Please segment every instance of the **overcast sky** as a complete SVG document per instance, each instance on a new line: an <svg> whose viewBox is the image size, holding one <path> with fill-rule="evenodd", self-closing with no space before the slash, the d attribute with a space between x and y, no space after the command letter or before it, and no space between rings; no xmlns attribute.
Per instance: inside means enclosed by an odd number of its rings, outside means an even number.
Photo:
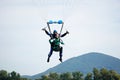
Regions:
<svg viewBox="0 0 120 80"><path fill-rule="evenodd" d="M58 59L59 59L59 57L58 53L54 53L51 58L50 63L46 63L48 53L50 49L49 38L41 29L47 26L46 23L49 20L57 20L61 19L63 20L65 24L64 23L63 34L67 29L70 33L70 34L64 37L63 40L65 44L63 47L64 47L63 56L63 61L64 61L70 58L91 52L99 52L110 55L116 57L120 59L120 1L118 0L59 0L61 1L55 0L0 0L0 70L4 69L10 72L14 70L15 71L23 75L32 75L43 72L44 71L55 66L60 63ZM56 25L57 27L59 26L60 28L60 25Z"/></svg>

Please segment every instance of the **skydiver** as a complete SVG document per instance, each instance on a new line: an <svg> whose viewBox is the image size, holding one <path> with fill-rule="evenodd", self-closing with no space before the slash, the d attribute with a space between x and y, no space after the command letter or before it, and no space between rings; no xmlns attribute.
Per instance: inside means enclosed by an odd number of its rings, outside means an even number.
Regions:
<svg viewBox="0 0 120 80"><path fill-rule="evenodd" d="M49 40L55 39L57 42L57 39L61 39L58 37L62 37L67 36L65 35L70 33L67 31L63 34L62 35L58 34L59 33L55 30L54 29L53 34L50 34L45 28L41 29L46 32L45 33L49 36L50 36L51 39ZM49 62L51 56L54 50L53 47L55 46L51 44L50 53L49 51L47 62ZM59 54L60 58L59 59L62 63L62 56L63 46L62 48L59 44L60 49L58 50L60 51ZM59 43L61 43L60 41Z"/></svg>

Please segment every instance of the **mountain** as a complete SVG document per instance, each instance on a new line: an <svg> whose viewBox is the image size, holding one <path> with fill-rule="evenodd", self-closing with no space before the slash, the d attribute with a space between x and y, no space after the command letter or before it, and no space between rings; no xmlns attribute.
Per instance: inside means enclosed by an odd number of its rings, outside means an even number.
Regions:
<svg viewBox="0 0 120 80"><path fill-rule="evenodd" d="M120 59L104 54L103 53L91 52L92 53L88 53L77 57L74 57L65 61L58 65L54 67L49 69L46 71L42 73L41 73L31 76L32 79L38 78L43 75L46 74L50 73L51 72L55 72L59 73L70 72L79 71L83 73L83 74L87 74L88 72L92 72L93 68L99 68L97 69L105 68L110 70L114 70L118 72L119 74L120 72Z"/></svg>

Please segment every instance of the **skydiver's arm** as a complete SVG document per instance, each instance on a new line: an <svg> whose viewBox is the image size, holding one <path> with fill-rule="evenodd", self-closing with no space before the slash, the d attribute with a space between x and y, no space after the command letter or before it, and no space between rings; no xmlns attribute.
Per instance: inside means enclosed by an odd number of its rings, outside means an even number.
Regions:
<svg viewBox="0 0 120 80"><path fill-rule="evenodd" d="M65 33L60 36L61 37L63 37L67 35L68 34L70 33L67 31Z"/></svg>
<svg viewBox="0 0 120 80"><path fill-rule="evenodd" d="M63 37L68 33L65 33L60 36Z"/></svg>
<svg viewBox="0 0 120 80"><path fill-rule="evenodd" d="M44 28L41 30L45 31L46 34L50 36L52 35Z"/></svg>
<svg viewBox="0 0 120 80"><path fill-rule="evenodd" d="M50 33L46 30L45 29L45 33L50 36Z"/></svg>
<svg viewBox="0 0 120 80"><path fill-rule="evenodd" d="M46 30L45 29L45 33L48 35L52 38L53 38L52 34L51 34Z"/></svg>

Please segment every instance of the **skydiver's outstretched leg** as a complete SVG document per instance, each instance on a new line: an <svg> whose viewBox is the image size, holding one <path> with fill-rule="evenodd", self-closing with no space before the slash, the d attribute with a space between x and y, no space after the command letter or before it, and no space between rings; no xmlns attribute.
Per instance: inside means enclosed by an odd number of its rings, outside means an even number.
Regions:
<svg viewBox="0 0 120 80"><path fill-rule="evenodd" d="M59 55L60 57L59 59L62 63L62 57L63 47L60 47L60 51Z"/></svg>
<svg viewBox="0 0 120 80"><path fill-rule="evenodd" d="M48 55L48 57L47 61L48 63L53 52L53 49L51 47L50 52Z"/></svg>

